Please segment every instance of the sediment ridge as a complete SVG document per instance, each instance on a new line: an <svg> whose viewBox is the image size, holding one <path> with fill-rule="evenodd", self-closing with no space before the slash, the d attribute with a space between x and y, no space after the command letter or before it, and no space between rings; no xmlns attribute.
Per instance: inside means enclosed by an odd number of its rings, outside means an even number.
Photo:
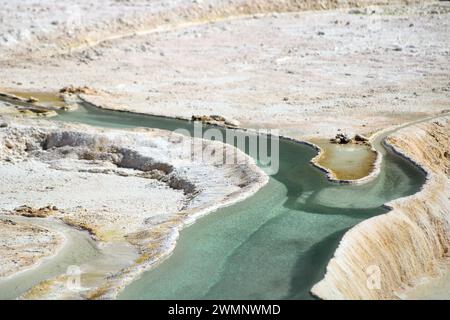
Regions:
<svg viewBox="0 0 450 320"><path fill-rule="evenodd" d="M43 122L26 119L6 120L0 131L0 170L5 183L1 191L5 196L0 205L3 214L58 219L73 227L88 231L97 242L99 249L110 244L132 245L139 253L139 257L133 261L128 261L126 268L99 271L77 291L69 292L65 285L67 274L45 281L24 294L22 298L112 298L127 283L168 255L173 250L180 230L200 217L219 208L246 198L267 183L268 177L256 165L252 159L232 146L155 129L115 130L101 130L86 126ZM192 144L201 150L202 159L192 159ZM235 156L235 163L223 163L224 154Z"/></svg>
<svg viewBox="0 0 450 320"><path fill-rule="evenodd" d="M99 10L80 4L78 8L83 16L81 25L66 25L58 20L67 17L56 9L43 8L38 20L41 27L29 34L24 35L37 20L31 11L24 12L29 19L17 19L9 13L17 11L14 4L5 7L1 41L2 50L1 61L5 71L3 82L16 90L24 84L53 89L76 80L75 85L95 84L101 90L109 92L123 91L116 96L123 110L191 119L191 101L195 101L195 112L209 112L240 121L243 127L279 125L282 134L298 141L304 138L305 132L324 137L339 128L356 127L363 134L443 110L448 103L447 77L441 72L445 54L445 24L438 23L436 11L418 8L410 18L391 19L391 12L372 15L370 10L356 10L351 14L324 14L320 30L302 16L295 19L305 23L281 25L284 35L277 33L267 39L275 42L259 52L275 52L282 47L285 52L264 56L268 63L257 65L265 71L280 63L274 71L285 69L283 78L275 72L247 81L234 105L247 107L233 111L232 91L223 92L229 78L216 71L224 79L208 78L209 83L217 83L215 87L189 86L192 70L199 70L194 63L186 73L177 70L176 80L168 90L154 87L157 82L136 87L146 82L134 72L144 70L145 76L167 68L145 69L148 63L134 64L109 49L123 41L123 51L135 61L141 61L138 53L130 55L126 37L169 31L191 26L208 26L209 22L230 20L247 16L272 23L289 18L277 13L390 4L431 3L436 1L271 1L234 1L152 3L152 8L135 7L104 0L95 4ZM244 198L265 184L263 174L253 179L241 173L248 171L259 172L255 164L231 169L229 178L237 173L245 183L230 182L234 189L218 201L204 190L217 191L214 178L204 188L195 177L210 178L201 168L192 171L191 179L170 162L147 156L116 141L112 147L110 132L105 136L85 127L57 127L49 137L48 122L33 129L18 128L9 121L0 131L13 130L21 143L8 138L0 151L4 171L9 174L18 172L10 169L22 166L21 178L34 179L29 191L36 204L23 197L1 209L16 214L22 205L28 203L30 213L51 214L78 228L89 231L100 243L120 239L138 248L140 256L133 265L113 272L88 288L65 296L62 290L63 277L46 281L23 296L27 298L113 298L122 287L168 256L175 245L180 229L206 213ZM437 158L448 159L448 123L443 132L431 122L403 129L387 141L395 151L410 158L426 171L428 179L422 193L387 204L393 209L388 214L367 220L348 232L330 265L325 279L313 288L313 293L324 299L365 298L384 299L397 298L402 289L412 285L420 275L439 275L440 261L446 258L448 247L448 222L445 216L448 211L448 172ZM56 189L75 183L84 186L63 196L89 195L111 184L110 180L126 189L122 179L133 179L143 198L163 190L165 197L174 201L168 211L177 213L167 220L149 217L143 225L137 220L133 224L107 209L96 208L77 210L73 200L71 210L58 205L56 210L40 210L51 204L43 202L41 195L53 191L41 187L47 169L53 170L66 180L57 182ZM253 95L248 94L259 83L272 83L266 79L276 80L292 92L299 90L286 84L298 84L315 95L294 96L275 87L262 87ZM242 34L243 24L230 27L238 41L250 34L255 40L268 33L263 25L253 24ZM178 52L167 49L153 52L169 65L185 64L186 51ZM382 277L382 289L367 289L368 272L371 266L378 266ZM341 41L354 44L340 54L320 55L324 42L341 47ZM142 37L132 46L150 41L158 49L166 42L178 44L183 37L177 36L160 40ZM377 22L379 28L390 31L373 40L353 34L370 35L373 30L370 22ZM313 74L330 74L331 65L348 65L350 69L334 70L334 78L314 79ZM240 61L247 51L242 50L217 61ZM238 66L225 70L235 76L249 61L242 60ZM425 46L422 38L414 39L407 37L413 30L432 41ZM396 32L409 41L398 44L383 40L393 38ZM20 189L25 181L10 175L10 183ZM226 50L211 42L213 58ZM228 33L219 28L215 35L220 43L228 43L220 36ZM320 68L308 70L307 65L320 60ZM99 183L97 188L86 188L95 176ZM226 97L225 104L216 104L215 96ZM66 136L82 140L65 145ZM194 92L213 93L199 98L192 96ZM155 134L152 139L161 134L147 129L141 135ZM208 70L217 70L204 59L202 63ZM142 57L151 55L145 47L139 51ZM402 60L412 62L399 69L398 61ZM75 62L79 73L77 79L72 78ZM295 26L299 30L290 37L285 36ZM176 93L176 108L172 108L172 92ZM412 78L411 70L426 69ZM306 35L310 35L307 42L294 42ZM323 166L330 180L337 179ZM90 55L105 58L96 63ZM107 228L117 225L124 226L124 230ZM261 45L258 39L250 53ZM174 54L183 60L168 60ZM128 212L132 214L143 212L139 208ZM29 133L38 134L30 143ZM91 12L100 12L104 17L94 16ZM306 63L286 63L289 59ZM251 69L244 79L259 69ZM98 203L115 204L104 199ZM264 110L264 116L258 116L258 110ZM90 73L88 69L95 70L100 76ZM352 43L356 38L367 41ZM284 42L295 47L284 48ZM133 81L137 86L123 85ZM163 97L168 104L158 103ZM116 73L119 67L127 72ZM381 160L378 154L376 171ZM345 86L333 86L340 81ZM374 172L364 182L378 174ZM427 18L421 21L422 12ZM262 30L256 37L255 30ZM427 27L437 25L436 30ZM365 43L374 44L375 49Z"/></svg>
<svg viewBox="0 0 450 320"><path fill-rule="evenodd" d="M395 200L386 204L392 210L386 214L374 217L359 224L346 233L328 266L325 278L312 288L312 293L323 299L398 299L402 291L415 285L418 280L424 277L438 277L441 273L442 262L449 258L450 238L450 201L447 191L450 187L450 159L449 155L450 135L450 117L444 116L439 118L401 129L388 137L386 143L396 152L409 159L423 169L427 175L427 180L421 192L405 198Z"/></svg>

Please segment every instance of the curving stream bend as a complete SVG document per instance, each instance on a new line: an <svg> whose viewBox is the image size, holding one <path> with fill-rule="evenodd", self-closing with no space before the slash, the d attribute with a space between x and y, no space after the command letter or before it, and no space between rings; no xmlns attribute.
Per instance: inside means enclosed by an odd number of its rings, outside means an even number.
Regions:
<svg viewBox="0 0 450 320"><path fill-rule="evenodd" d="M383 204L391 200L413 194L420 189L425 180L425 174L410 162L380 145L386 133L376 138L375 147L384 155L380 173L373 181L360 185L342 185L330 182L326 179L325 175L309 162L317 153L311 146L284 139L280 139L280 169L260 191L240 203L220 209L181 232L179 241L171 257L143 275L129 286L119 295L119 299L313 299L309 291L313 285L323 277L326 266L344 233L359 222L370 217L387 212ZM85 103L76 111L62 113L56 118L61 121L78 122L96 126L117 128L150 127L171 130L182 128L192 131L192 123L181 120L99 109Z"/></svg>

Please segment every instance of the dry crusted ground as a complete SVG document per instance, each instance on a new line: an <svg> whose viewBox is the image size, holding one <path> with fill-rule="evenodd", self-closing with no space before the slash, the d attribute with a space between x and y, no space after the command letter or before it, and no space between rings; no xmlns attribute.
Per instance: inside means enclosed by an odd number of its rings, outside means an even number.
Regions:
<svg viewBox="0 0 450 320"><path fill-rule="evenodd" d="M149 263L170 253L177 239L179 230L199 217L221 206L235 202L253 193L266 183L268 178L255 164L251 158L234 148L220 142L206 141L156 129L116 130L101 130L90 127L16 118L5 121L0 116L0 213L8 215L57 219L82 230L86 230L104 246L110 243L133 245L139 252L139 257L126 262L127 271L107 269L95 275L95 282L87 282L80 292L66 292L64 285L56 287L57 292L51 291L47 297L63 297L72 298L89 297L91 292L113 280L119 283L111 289L124 284L122 277L126 276L128 282ZM26 228L20 224L1 224L5 236L0 239L1 252L0 276L24 269L37 263L38 259L56 252L58 239L51 231L40 228ZM222 153L235 158L234 163L223 163ZM10 234L17 234L24 230L23 237L8 241ZM194 159L191 155L193 144L197 153ZM32 244L34 233L37 241Z"/></svg>
<svg viewBox="0 0 450 320"><path fill-rule="evenodd" d="M4 278L31 267L44 258L52 255L57 248L62 245L63 237L59 234L48 229L42 228L23 222L17 222L3 217L0 221L0 279Z"/></svg>
<svg viewBox="0 0 450 320"><path fill-rule="evenodd" d="M342 132L368 134L388 126L442 112L450 108L450 61L449 56L450 6L447 2L426 1L406 6L400 0L387 7L367 6L371 4L384 4L388 1L340 1L344 7L366 6L361 9L336 8L337 1L308 2L304 1L166 1L122 1L102 0L94 3L82 0L67 4L49 0L41 1L27 0L19 2L0 0L0 87L10 91L56 91L67 85L88 86L97 90L98 94L89 96L90 100L109 108L188 118L194 115L218 114L244 127L253 128L265 127L279 129L281 134L300 139L333 136L340 128ZM300 12L306 9L333 9L328 11ZM17 177L10 176L10 181L17 181Z"/></svg>
<svg viewBox="0 0 450 320"><path fill-rule="evenodd" d="M450 30L449 3L432 1L423 5L395 6L248 16L238 17L222 21L211 14L211 22L192 19L197 25L188 26L174 18L160 24L169 31L164 31L104 41L92 47L69 49L58 42L44 46L49 41L44 35L40 44L30 40L18 46L4 45L4 57L0 62L2 73L0 86L12 89L57 90L66 85L90 86L105 93L94 98L98 103L109 107L148 113L189 118L193 115L216 114L239 121L243 127L265 127L281 129L281 134L296 138L315 136L330 137L340 130L350 133L357 132L367 134L385 127L449 109ZM131 2L123 5L130 10L139 6L145 12L170 10L153 3ZM90 29L107 29L108 24L96 26L89 12L85 20ZM120 1L102 5L112 17L120 5ZM140 30L145 24L129 19L130 29ZM54 35L65 30L61 24L50 24ZM9 54L14 48L21 52L20 59ZM18 50L26 43L30 52ZM5 16L4 20L13 25L15 20ZM54 12L54 8L49 5L45 12ZM55 20L59 17L56 10Z"/></svg>

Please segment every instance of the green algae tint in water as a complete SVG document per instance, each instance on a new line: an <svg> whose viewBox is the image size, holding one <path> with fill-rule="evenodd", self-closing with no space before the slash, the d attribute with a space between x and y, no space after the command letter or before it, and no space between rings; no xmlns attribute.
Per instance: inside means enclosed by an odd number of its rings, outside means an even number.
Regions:
<svg viewBox="0 0 450 320"><path fill-rule="evenodd" d="M391 153L385 155L380 175L372 182L359 186L334 184L327 181L325 175L308 163L316 153L311 147L281 139L280 144L280 171L270 179L269 183L254 195L237 204L217 210L181 232L179 241L171 257L130 285L120 294L119 299L312 299L309 292L312 286L323 277L326 266L345 232L360 221L385 212L384 203L417 192L424 182L424 175L407 161ZM121 112L100 110L87 106L75 112L63 113L59 118L65 121L74 121L100 126L121 128L139 126L160 128L170 130L181 128L191 129L191 124L187 122Z"/></svg>

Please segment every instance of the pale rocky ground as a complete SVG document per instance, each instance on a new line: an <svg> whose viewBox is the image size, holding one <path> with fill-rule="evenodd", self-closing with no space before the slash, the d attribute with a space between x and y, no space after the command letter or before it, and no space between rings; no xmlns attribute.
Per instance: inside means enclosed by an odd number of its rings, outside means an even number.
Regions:
<svg viewBox="0 0 450 320"><path fill-rule="evenodd" d="M122 1L104 0L93 2L82 0L65 3L48 0L0 1L0 91L56 91L67 85L88 86L100 92L88 98L103 107L191 119L192 115L218 114L247 128L278 128L281 134L297 139L328 138L340 132L369 134L389 126L450 110L450 3L434 1L410 1L418 4L402 5L407 1L339 1L324 1L232 0ZM159 182L143 182L143 178L130 175L130 170L124 169L106 174L97 172L111 169L110 164L66 159L30 159L26 157L2 163L2 170L12 187L1 189L9 198L1 203L8 209L28 203L37 208L54 202L58 209L54 214L62 218L66 213L75 225L94 228L100 238L121 237L133 230L145 229L142 221L153 216L138 213L146 191L157 191L171 200L164 209L177 211L186 204L185 196ZM120 184L116 192L124 196L128 185L136 187L132 205L135 209L128 219L111 205L103 211L102 204L113 199L107 192L111 183ZM89 198L82 204L86 209L77 211L76 202L94 189L106 190L98 203ZM86 187L68 200L64 178ZM204 171L192 165L191 177L203 182ZM158 232L165 233L180 222L175 220L159 226ZM22 188L17 179L24 179L29 186L29 193L20 195L16 192ZM54 188L43 198L37 181ZM161 247L156 255L152 250L145 251L147 260L161 255ZM212 188L208 200L216 201L213 182L203 189ZM1 106L3 113L15 113L14 108ZM306 9L331 9L326 11L303 11ZM157 216L160 208L151 202ZM388 2L390 6L371 6Z"/></svg>
<svg viewBox="0 0 450 320"><path fill-rule="evenodd" d="M24 222L19 222L6 218L0 218L0 279L5 278L31 267L43 259L49 257L62 245L64 240L62 235L49 229L43 228Z"/></svg>
<svg viewBox="0 0 450 320"><path fill-rule="evenodd" d="M195 114L216 114L239 121L243 127L265 127L281 129L281 134L296 138L334 135L338 129L351 133L357 132L367 134L385 127L449 109L449 60L450 5L444 2L438 3L410 6L372 7L368 9L341 9L328 11L275 14L239 18L190 26L171 24L172 31L159 32L102 42L94 47L61 54L28 53L25 58L17 60L6 54L0 65L3 71L0 87L19 89L59 90L63 85L88 85L106 93L95 99L110 107L161 115L189 118ZM104 7L114 16L116 4ZM87 14L87 26L92 18Z"/></svg>
<svg viewBox="0 0 450 320"><path fill-rule="evenodd" d="M223 164L220 158L215 159L207 153L221 150L222 143L205 143L204 159L197 161L191 158L191 138L158 130L138 130L124 133L120 131L104 131L82 126L50 124L22 120L25 124L17 125L13 122L5 122L8 126L0 130L1 147L0 151L0 174L2 178L0 207L6 214L23 205L33 208L56 207L47 214L56 215L75 224L87 225L101 239L105 240L145 229L155 221L162 220L183 210L191 209L207 202L218 203L226 196L240 190L242 185L257 181L259 172L244 171L251 168L253 161L239 152L239 163ZM230 146L227 150L233 151Z"/></svg>
<svg viewBox="0 0 450 320"><path fill-rule="evenodd" d="M394 200L387 204L392 210L385 214L364 221L346 233L328 266L325 278L313 287L313 293L324 299L387 299L410 298L449 298L448 267L450 247L450 195L447 191L450 186L450 117L446 116L407 127L389 136L388 141L398 152L411 159L427 172L427 182L419 193L405 198ZM379 287L368 285L373 266L377 271Z"/></svg>
<svg viewBox="0 0 450 320"><path fill-rule="evenodd" d="M0 177L0 209L2 214L61 219L68 224L89 232L94 238L102 243L116 242L130 242L140 251L139 261L128 261L128 266L140 267L154 256L169 254L180 229L186 224L222 205L232 203L254 192L267 182L267 176L256 166L251 158L234 148L219 142L212 142L155 129L119 130L102 130L80 125L72 125L43 121L0 117ZM17 262L17 271L31 265L46 254L32 251L33 247L11 247L6 239L2 239L2 259L17 255L29 256ZM56 246L41 240L43 231L39 228L27 230L30 241L34 229L37 241L34 246L42 246L42 252L55 253ZM214 155L222 155L222 151L229 155L237 155L234 163L224 163L222 158ZM11 273L9 262L0 265L0 274ZM192 158L192 141L196 150L202 150L197 158ZM94 285L88 290L97 290Z"/></svg>
<svg viewBox="0 0 450 320"><path fill-rule="evenodd" d="M15 106L7 102L1 101L0 102L0 107L2 111L2 115L13 115L18 116L19 114L18 110L15 107Z"/></svg>

